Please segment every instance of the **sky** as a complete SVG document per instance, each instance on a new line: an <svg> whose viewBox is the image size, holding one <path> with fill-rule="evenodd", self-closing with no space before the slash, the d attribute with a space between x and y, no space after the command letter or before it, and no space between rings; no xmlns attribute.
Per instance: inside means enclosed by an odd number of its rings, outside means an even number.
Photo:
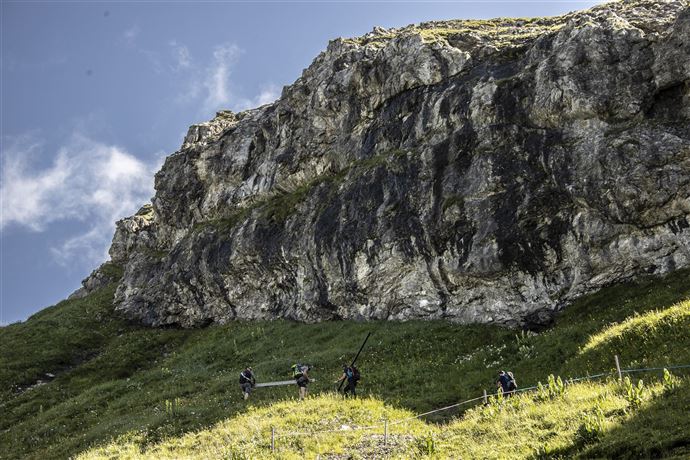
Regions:
<svg viewBox="0 0 690 460"><path fill-rule="evenodd" d="M133 214L153 197L153 177L166 156L178 150L189 125L211 119L218 109L239 111L268 103L279 97L282 87L295 81L331 38L361 36L376 26L397 27L429 20L473 18L551 16L589 7L602 2L592 1L309 1L113 1L0 1L0 326L24 320L34 313L67 297L90 272L106 260L116 221Z"/></svg>

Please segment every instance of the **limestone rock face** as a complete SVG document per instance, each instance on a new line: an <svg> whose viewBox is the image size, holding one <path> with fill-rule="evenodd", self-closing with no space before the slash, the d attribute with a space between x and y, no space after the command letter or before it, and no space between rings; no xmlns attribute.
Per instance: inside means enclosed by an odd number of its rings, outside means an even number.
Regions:
<svg viewBox="0 0 690 460"><path fill-rule="evenodd" d="M561 17L529 20L445 21L389 30L378 28L361 38L334 40L275 103L238 114L221 112L210 122L192 127L180 150L169 157L156 176L156 193L152 205L118 224L111 251L112 261L125 267L116 296L116 308L148 324L194 326L237 319L289 318L304 321L343 319L446 319L454 321L517 324L542 320L577 297L611 283L690 266L690 10L686 1L621 1Z"/></svg>

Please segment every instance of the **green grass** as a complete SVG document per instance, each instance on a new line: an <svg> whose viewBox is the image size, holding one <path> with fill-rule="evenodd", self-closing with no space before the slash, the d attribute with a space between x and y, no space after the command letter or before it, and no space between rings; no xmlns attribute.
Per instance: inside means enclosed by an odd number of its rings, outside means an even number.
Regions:
<svg viewBox="0 0 690 460"><path fill-rule="evenodd" d="M34 383L45 376L45 372L59 372L78 365L87 359L114 336L119 329L126 326L124 322L112 315L112 299L114 292L114 285L85 299L61 302L55 306L45 309L34 315L25 323L12 324L0 330L3 345L0 357L0 389L4 401L10 393Z"/></svg>
<svg viewBox="0 0 690 460"><path fill-rule="evenodd" d="M294 386L257 389L252 397L250 412L238 391L237 376L243 365L252 364L260 381L285 380L294 361L305 361L315 365L310 393L328 398L339 372L339 362L352 356L369 330L373 333L360 359L362 404L380 405L380 409L371 409L374 419L387 411L418 413L481 395L484 389L491 390L498 369L514 370L520 387L532 386L552 372L565 378L614 369L613 354L619 354L624 367L658 366L690 362L690 271L684 270L667 277L608 288L575 303L560 315L552 328L535 335L487 325L460 326L443 322L369 323L337 322L307 325L285 321L241 322L195 330L147 329L129 323L112 312L113 285L84 299L64 301L35 315L26 322L0 328L0 385L0 458L66 458L124 436L134 439L141 448L160 449L164 440L174 440L263 411L277 411L298 394ZM577 455L608 456L625 451L671 454L687 445L690 433L677 411L688 406L687 392L650 392L643 407L633 413L608 413L605 434L594 443L580 444L557 424L550 430L559 433L559 441L549 442L540 431L534 436L544 442L537 447L527 443L517 458L542 448L569 457ZM417 434L389 452L401 456L427 445L432 432L435 445L456 444L434 425L459 426L471 417L452 410L428 416ZM377 438L366 438L361 449L379 449ZM658 426L655 436L668 437L659 447L648 432ZM315 409L327 420L337 415L323 408ZM336 452L339 440L318 447ZM631 437L620 426L638 427ZM659 377L658 373L638 375L646 380ZM452 457L470 454L447 450ZM305 443L308 452L318 452L317 448ZM26 389L40 379L47 383ZM535 410L546 401L534 401ZM50 381L45 372L57 375ZM666 412L670 418L656 419Z"/></svg>
<svg viewBox="0 0 690 460"><path fill-rule="evenodd" d="M292 400L278 402L269 407L249 408L246 412L229 418L208 429L168 439L154 445L145 445L146 433L133 432L109 444L81 455L78 459L129 458L175 459L180 458L266 458L299 459L305 456L355 456L352 458L471 458L494 459L515 458L591 458L595 456L609 457L613 453L630 458L690 454L688 429L681 424L665 425L663 431L643 424L645 420L668 419L683 420L688 408L684 388L690 381L674 378L668 385L658 381L643 386L638 402L633 403L627 395L625 383L611 381L605 384L581 383L567 386L561 394L551 397L539 393L525 394L507 399L493 398L489 404L471 409L462 417L443 425L426 423L407 410L393 408L377 398L345 399L332 393L310 398L303 402ZM386 419L388 436L384 444L384 421ZM273 431L275 451L271 452L270 441Z"/></svg>

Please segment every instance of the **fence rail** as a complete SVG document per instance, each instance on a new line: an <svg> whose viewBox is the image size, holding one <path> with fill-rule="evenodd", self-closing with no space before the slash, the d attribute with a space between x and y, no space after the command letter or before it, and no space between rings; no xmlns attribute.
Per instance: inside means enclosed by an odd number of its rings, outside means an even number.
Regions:
<svg viewBox="0 0 690 460"><path fill-rule="evenodd" d="M378 429L383 429L384 444L387 444L388 432L389 427L433 414L480 401L487 402L488 395L485 390L482 396L477 397L408 417L391 421L385 420L378 424L362 426L356 426L344 428L337 428L326 430L278 432L273 426L271 430L271 450L275 452L275 447L276 439L300 436L317 436L322 434L339 432L344 433L358 431L366 431ZM679 369L690 369L690 364L676 365L661 367L626 369L620 368L618 356L614 356L616 366L616 370L582 377L564 379L564 384L571 384L576 382L592 380L610 376L618 376L618 380L622 380L622 374L630 374L640 372L649 372ZM503 393L505 394L514 394L537 390L539 386L532 386Z"/></svg>

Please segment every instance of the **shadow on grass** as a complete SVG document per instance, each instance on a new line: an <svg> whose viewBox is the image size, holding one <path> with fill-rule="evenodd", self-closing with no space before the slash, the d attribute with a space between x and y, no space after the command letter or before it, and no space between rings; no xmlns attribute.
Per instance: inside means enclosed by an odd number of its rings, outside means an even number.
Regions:
<svg viewBox="0 0 690 460"><path fill-rule="evenodd" d="M690 412L690 397L687 392L690 379L681 379L681 385L664 393L647 404L622 423L614 428L605 432L596 444L585 446L578 453L579 458L613 458L628 459L651 458L690 458L690 424L687 419Z"/></svg>
<svg viewBox="0 0 690 460"><path fill-rule="evenodd" d="M561 459L590 459L595 458L618 459L627 459L690 458L690 426L687 422L687 416L690 411L690 400L687 389L690 384L690 376L679 380L678 386L668 389L629 415L622 411L614 420L612 427L594 436L583 439L580 434L574 438L572 442L559 448L546 450L541 449L531 456L530 460Z"/></svg>

